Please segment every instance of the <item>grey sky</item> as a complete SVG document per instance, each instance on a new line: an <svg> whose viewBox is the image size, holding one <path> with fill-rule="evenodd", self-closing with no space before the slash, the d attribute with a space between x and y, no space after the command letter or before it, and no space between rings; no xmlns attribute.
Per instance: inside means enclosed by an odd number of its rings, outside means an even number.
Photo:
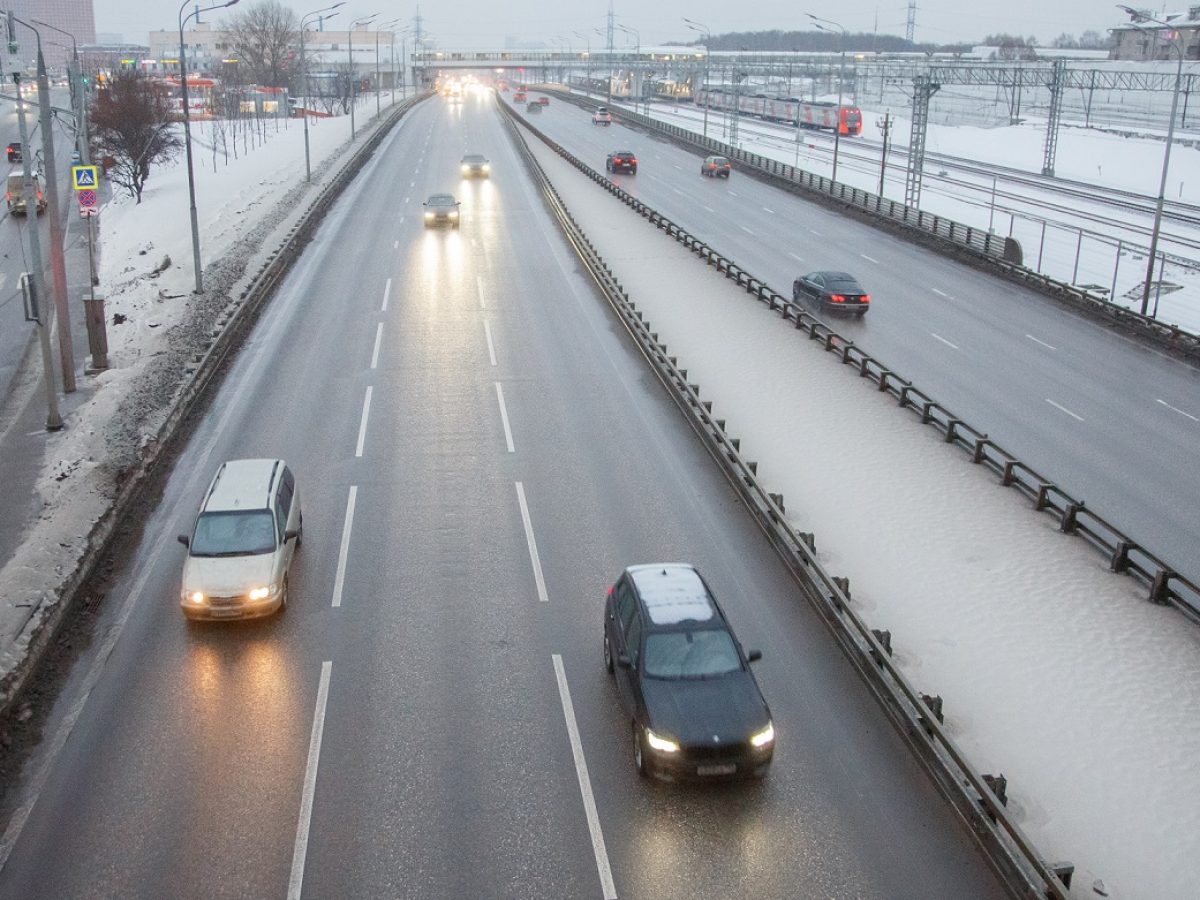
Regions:
<svg viewBox="0 0 1200 900"><path fill-rule="evenodd" d="M858 3L835 0L761 0L743 7L727 0L702 0L661 5L630 0L614 0L616 21L639 33L643 46L695 37L682 21L682 15L703 23L714 33L741 31L804 28L807 11L838 22L849 31L873 32L877 21L879 33L905 34L906 0ZM425 30L436 37L438 47L502 48L506 38L583 48L583 40L572 33L590 34L595 47L605 40L591 31L605 29L607 2L568 0L550 4L540 0L458 0L452 3L424 3L420 8ZM1011 0L1005 3L953 0L918 0L916 39L941 43L979 41L986 33L1005 32L1028 36L1047 42L1064 32L1076 35L1085 30L1105 31L1126 18L1113 4L1067 0L1049 5L1035 0ZM144 43L149 30L177 27L178 4L166 0L94 0L97 32L122 34L129 41ZM333 29L357 16L380 12L380 19L411 18L417 10L416 4L395 5L381 0L349 0L329 26ZM283 0L298 11L305 12L329 5L337 0ZM617 47L632 46L633 38L618 30L614 42Z"/></svg>

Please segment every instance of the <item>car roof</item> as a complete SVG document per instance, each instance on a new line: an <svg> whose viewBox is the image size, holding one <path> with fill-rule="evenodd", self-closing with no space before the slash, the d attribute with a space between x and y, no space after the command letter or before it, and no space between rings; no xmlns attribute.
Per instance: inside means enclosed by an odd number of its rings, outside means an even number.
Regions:
<svg viewBox="0 0 1200 900"><path fill-rule="evenodd" d="M636 154L631 150L615 150L608 155L615 156L632 156Z"/></svg>
<svg viewBox="0 0 1200 900"><path fill-rule="evenodd" d="M438 204L452 204L457 202L453 195L445 193L440 193L438 194L433 194L428 198L427 203Z"/></svg>
<svg viewBox="0 0 1200 900"><path fill-rule="evenodd" d="M481 154L467 154L463 156L463 161L483 161L487 158Z"/></svg>
<svg viewBox="0 0 1200 900"><path fill-rule="evenodd" d="M714 604L704 583L696 569L690 565L678 563L659 563L631 566L626 570L634 584L652 623L656 625L674 625L689 621L708 623L719 618Z"/></svg>
<svg viewBox="0 0 1200 900"><path fill-rule="evenodd" d="M205 499L203 508L205 512L233 511L252 509L269 509L275 481L286 465L282 459L241 459L227 461L218 469Z"/></svg>
<svg viewBox="0 0 1200 900"><path fill-rule="evenodd" d="M818 275L827 280L842 281L857 281L851 274L840 271L830 271L822 270L809 273L809 276Z"/></svg>

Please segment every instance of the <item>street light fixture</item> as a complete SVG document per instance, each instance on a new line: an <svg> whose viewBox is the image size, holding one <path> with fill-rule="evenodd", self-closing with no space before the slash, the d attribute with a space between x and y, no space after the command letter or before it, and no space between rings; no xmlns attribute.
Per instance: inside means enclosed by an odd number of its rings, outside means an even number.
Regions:
<svg viewBox="0 0 1200 900"><path fill-rule="evenodd" d="M703 34L705 42L705 54L702 89L707 90L708 71L709 61L709 43L711 34L707 26L684 17L683 20L688 27L697 32ZM703 117L703 136L707 138L708 110L708 97L706 93L705 97Z"/></svg>
<svg viewBox="0 0 1200 900"><path fill-rule="evenodd" d="M322 14L346 5L344 0L333 5L307 13L301 18L300 29L300 45L303 106L302 113L303 119L306 173L305 182L311 182L311 174L308 115L307 102L308 98L309 76L306 64L305 37L308 20L315 16L322 22L337 15L337 12L327 16Z"/></svg>
<svg viewBox="0 0 1200 900"><path fill-rule="evenodd" d="M237 4L240 0L230 0L203 8L197 7L186 16L182 15L191 0L184 0L179 10L180 72L184 113L185 142L188 179L195 287L195 294L203 293L202 270L195 190L193 157L190 132L190 115L187 80L186 51L183 32L185 24L203 12L230 7Z"/></svg>
<svg viewBox="0 0 1200 900"><path fill-rule="evenodd" d="M72 100L76 106L76 136L80 162L84 165L90 165L90 148L87 127L87 112L82 69L79 58L76 39L71 33L37 19L32 19L35 24L70 37L72 44L72 54L74 77L71 81Z"/></svg>
<svg viewBox="0 0 1200 900"><path fill-rule="evenodd" d="M1178 62L1160 180L1160 186L1156 201L1156 207L1148 256L1147 270L1144 284L1140 312L1143 316L1147 315L1152 284L1154 280L1154 268L1160 232L1166 185L1174 133L1178 100L1181 89L1184 52L1182 33L1166 22L1152 17L1130 7L1118 4L1118 8L1141 21L1150 22L1171 29L1170 46L1178 52ZM1161 291L1161 275L1158 283ZM1157 290L1156 292L1156 313L1157 311ZM1135 21L1134 28L1138 27Z"/></svg>
<svg viewBox="0 0 1200 900"><path fill-rule="evenodd" d="M380 14L376 13L350 23L348 30L348 58L350 89L350 106L351 142L355 137L356 80L354 76L354 69L352 51L354 28L360 25L368 24Z"/></svg>
<svg viewBox="0 0 1200 900"><path fill-rule="evenodd" d="M395 26L400 20L398 18L384 23L378 23L376 26L376 39L375 44L376 66L375 89L377 104L377 117L381 111L380 88L380 71L379 48L379 35L382 28L386 27L391 28Z"/></svg>
<svg viewBox="0 0 1200 900"><path fill-rule="evenodd" d="M844 76L846 29L838 23L818 17L811 13L807 13L808 17L813 20L819 30L829 31L828 25L838 29L841 33L840 48L840 60L838 94L838 102L835 117L835 142L831 180L836 182L837 171L840 143L840 135L842 127L842 107Z"/></svg>

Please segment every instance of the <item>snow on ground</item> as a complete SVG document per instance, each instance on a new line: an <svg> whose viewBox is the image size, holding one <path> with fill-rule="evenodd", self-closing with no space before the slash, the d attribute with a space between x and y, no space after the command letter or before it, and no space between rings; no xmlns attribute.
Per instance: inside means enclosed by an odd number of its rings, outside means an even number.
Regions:
<svg viewBox="0 0 1200 900"><path fill-rule="evenodd" d="M225 164L223 158L214 165L205 143L212 131L201 122L196 131L196 192L206 293L195 296L185 156L151 170L140 205L123 193L113 197L100 211L99 286L105 293L110 369L79 381L79 393L87 398L65 417L65 429L48 437L46 455L36 491L41 510L20 546L0 572L0 676L11 672L24 656L27 622L47 614L65 575L73 571L87 550L90 532L111 504L127 471L136 465L161 424L195 354L204 350L218 314L234 295L251 261L275 245L270 232L290 217L298 216L305 200L303 127L299 121L268 125L256 147ZM350 137L347 118L310 122L310 141L315 188ZM374 113L374 100L366 97L359 107L360 139Z"/></svg>
<svg viewBox="0 0 1200 900"><path fill-rule="evenodd" d="M1009 809L1047 858L1076 863L1075 897L1093 896L1092 885L1101 880L1110 896L1133 900L1194 897L1200 878L1200 716L1200 632L1172 610L1150 604L1135 581L1108 573L1104 559L1078 539L1063 535L1014 490L1000 488L994 473L979 467L826 353L535 141L530 141L567 205L660 337L703 390L771 491L781 492L795 528L815 532L818 555L830 573L849 576L854 603L873 627L892 630L897 662L917 687L944 696L948 728L979 770L1009 777ZM761 672L769 694L769 666Z"/></svg>
<svg viewBox="0 0 1200 900"><path fill-rule="evenodd" d="M1002 179L993 204L991 179L946 171L958 184L945 183L935 161L926 164L921 197L921 209L976 227L1015 237L1023 246L1025 266L1067 283L1115 288L1114 301L1140 310L1152 217L1026 188L1019 189L1020 197L1006 197ZM1160 138L1123 136L1100 130L1063 127L1057 145L1055 172L1058 179L1083 181L1157 197L1165 143ZM1021 125L992 127L928 125L926 151L1041 173L1045 122L1026 120ZM742 117L739 123L739 147L828 178L832 171L832 135L804 130L797 146L795 128ZM1162 280L1182 287L1177 291L1159 293L1156 318L1200 334L1200 251L1168 239L1174 232L1200 242L1200 229L1164 220L1160 251L1198 261L1195 269L1167 261ZM841 140L837 180L872 193L879 189L878 124L886 112L893 114L892 147L907 148L911 123L906 117L863 105L864 138ZM1178 142L1173 146L1165 197L1195 203L1200 196L1200 148ZM653 104L652 117L701 132L703 112L687 105ZM904 199L905 177L903 157L890 158L883 196L899 201ZM1134 228L1120 230L1089 219L1095 213L1129 222ZM724 141L720 114L709 113L708 135ZM876 158L869 163L852 158L863 151ZM1071 207L1051 211L1045 204ZM1042 219L1050 223L1043 234ZM1153 295L1149 312L1156 311Z"/></svg>

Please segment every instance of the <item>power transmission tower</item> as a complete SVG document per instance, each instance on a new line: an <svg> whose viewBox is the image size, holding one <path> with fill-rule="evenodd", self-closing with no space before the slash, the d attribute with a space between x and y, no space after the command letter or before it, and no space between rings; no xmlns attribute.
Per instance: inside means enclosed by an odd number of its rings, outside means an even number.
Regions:
<svg viewBox="0 0 1200 900"><path fill-rule="evenodd" d="M916 0L909 0L907 8L906 31L906 40L910 46L914 43L916 12L917 10Z"/></svg>
<svg viewBox="0 0 1200 900"><path fill-rule="evenodd" d="M913 81L913 105L908 168L905 187L905 204L914 209L919 209L930 99L941 87L928 75L916 75Z"/></svg>

